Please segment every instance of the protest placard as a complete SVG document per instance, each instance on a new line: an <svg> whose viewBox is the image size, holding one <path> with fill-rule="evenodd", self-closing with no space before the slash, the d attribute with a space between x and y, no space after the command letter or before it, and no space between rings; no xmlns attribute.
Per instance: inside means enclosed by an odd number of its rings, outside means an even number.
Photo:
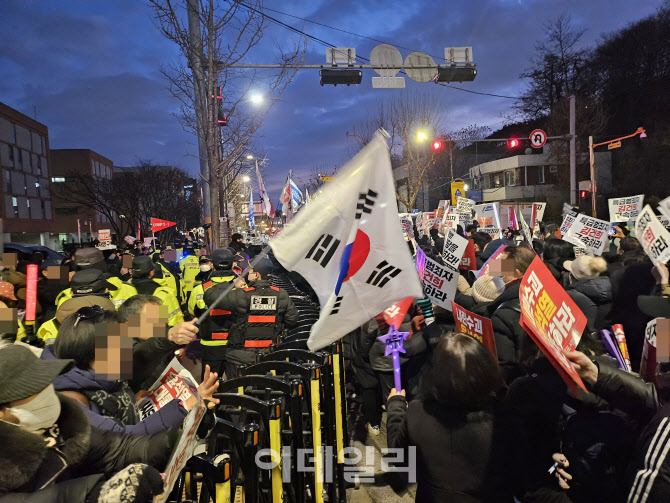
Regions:
<svg viewBox="0 0 670 503"><path fill-rule="evenodd" d="M468 245L468 240L461 236L459 236L455 230L449 229L445 235L444 246L442 254L442 258L445 265L453 270L458 270L460 264L463 256Z"/></svg>
<svg viewBox="0 0 670 503"><path fill-rule="evenodd" d="M579 387L586 390L580 377L565 356L563 350L574 351L580 339L587 322L586 318L574 302L556 280L544 264L540 257L536 257L524 275L519 290L521 313L520 323L529 335L557 370L568 386L574 391Z"/></svg>
<svg viewBox="0 0 670 503"><path fill-rule="evenodd" d="M456 331L462 333L472 336L484 345L494 357L497 362L497 352L495 344L494 334L491 320L484 317L468 311L454 302L452 302L452 311L454 316Z"/></svg>
<svg viewBox="0 0 670 503"><path fill-rule="evenodd" d="M455 213L450 213L445 216L442 223L442 229L446 236L447 229L452 229L456 231L460 221L459 214L454 212Z"/></svg>
<svg viewBox="0 0 670 503"><path fill-rule="evenodd" d="M155 498L154 502L163 502L167 500L181 472L192 455L198 441L196 433L201 422L207 410L203 402L199 398L197 404L192 407L185 419L183 425L182 435L172 455L165 471L163 482L163 493Z"/></svg>
<svg viewBox="0 0 670 503"><path fill-rule="evenodd" d="M400 222L402 229L404 235L413 238L414 236L413 223L411 217L407 214L399 215Z"/></svg>
<svg viewBox="0 0 670 503"><path fill-rule="evenodd" d="M382 312L382 316L385 322L389 327L392 325L399 329L414 299L414 297L409 297L397 302Z"/></svg>
<svg viewBox="0 0 670 503"><path fill-rule="evenodd" d="M524 238L528 244L532 247L532 233L522 213L520 211L519 216L519 221Z"/></svg>
<svg viewBox="0 0 670 503"><path fill-rule="evenodd" d="M508 223L508 228L512 228L514 230L519 230L515 209L513 206L511 206L507 208Z"/></svg>
<svg viewBox="0 0 670 503"><path fill-rule="evenodd" d="M534 230L539 230L539 222L543 221L543 217L546 207L546 203L538 202L533 203L532 207L530 223L530 228Z"/></svg>
<svg viewBox="0 0 670 503"><path fill-rule="evenodd" d="M660 212L665 218L665 219L670 221L670 197L663 199L659 204L658 209Z"/></svg>
<svg viewBox="0 0 670 503"><path fill-rule="evenodd" d="M426 256L420 248L417 250L416 267L423 284L424 291L431 301L447 310L451 310L451 303L455 297L459 273L451 270Z"/></svg>
<svg viewBox="0 0 670 503"><path fill-rule="evenodd" d="M637 218L635 225L635 236L638 240L647 254L651 259L654 264L661 262L666 263L670 258L670 234L660 222L649 205L646 205Z"/></svg>
<svg viewBox="0 0 670 503"><path fill-rule="evenodd" d="M138 405L140 420L144 420L145 418L159 410L168 403L175 399L181 401L185 404L193 396L198 397L197 385L192 375L179 362L177 358L173 358L158 378L149 389L149 394L142 398Z"/></svg>
<svg viewBox="0 0 670 503"><path fill-rule="evenodd" d="M133 245L136 240L137 239L131 236L125 236L124 239L127 243Z"/></svg>
<svg viewBox="0 0 670 503"><path fill-rule="evenodd" d="M440 230L444 216L448 213L449 207L449 202L446 200L439 200L438 207L435 212L435 219L434 228Z"/></svg>
<svg viewBox="0 0 670 503"><path fill-rule="evenodd" d="M492 240L497 239L501 239L502 237L502 230L501 228L489 227L483 227L485 228L480 227L477 232L482 232L487 234L491 236Z"/></svg>
<svg viewBox="0 0 670 503"><path fill-rule="evenodd" d="M636 220L643 206L644 195L633 196L620 198L612 198L608 200L610 220L610 222L626 222Z"/></svg>
<svg viewBox="0 0 670 503"><path fill-rule="evenodd" d="M475 205L475 201L473 200L462 197L457 197L457 202L456 211L460 216L460 224L464 227L472 223L472 211Z"/></svg>
<svg viewBox="0 0 670 503"><path fill-rule="evenodd" d="M565 212L563 221L560 228L560 231L563 236L565 236L569 230L579 214L568 206L569 209ZM564 210L566 210L565 205L564 206Z"/></svg>
<svg viewBox="0 0 670 503"><path fill-rule="evenodd" d="M98 232L98 241L100 242L104 242L111 241L111 233L110 229L100 229Z"/></svg>
<svg viewBox="0 0 670 503"><path fill-rule="evenodd" d="M657 365L656 350L656 340L657 324L659 320L664 320L661 318L656 318L656 319L649 321L646 327L642 354L640 364L639 374L641 378L648 382L654 383L656 379L656 369Z"/></svg>
<svg viewBox="0 0 670 503"><path fill-rule="evenodd" d="M563 236L563 240L572 243L573 245L586 247L592 250L594 254L600 256L604 251L609 239L608 231L611 223L582 214L579 214L568 230Z"/></svg>
<svg viewBox="0 0 670 503"><path fill-rule="evenodd" d="M430 229L434 226L435 220L434 212L427 212L422 214L422 227L426 235L430 235L429 234Z"/></svg>
<svg viewBox="0 0 670 503"><path fill-rule="evenodd" d="M575 257L576 258L580 256L586 255L590 255L593 256L593 252L589 253L590 251L591 250L583 246L573 246Z"/></svg>
<svg viewBox="0 0 670 503"><path fill-rule="evenodd" d="M467 246L464 253L459 266L459 269L464 270L477 270L476 261L476 257L474 245L474 241L471 239L467 239Z"/></svg>

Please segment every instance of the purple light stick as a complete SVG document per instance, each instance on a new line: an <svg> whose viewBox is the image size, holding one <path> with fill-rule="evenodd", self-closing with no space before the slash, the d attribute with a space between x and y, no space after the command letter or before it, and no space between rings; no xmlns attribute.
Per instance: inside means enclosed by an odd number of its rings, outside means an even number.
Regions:
<svg viewBox="0 0 670 503"><path fill-rule="evenodd" d="M394 382L396 391L399 392L402 388L401 381L400 366L399 353L406 353L403 344L405 339L409 337L410 332L399 332L396 328L394 324L390 324L389 332L386 335L378 337L378 340L386 344L385 356L392 355L394 372Z"/></svg>

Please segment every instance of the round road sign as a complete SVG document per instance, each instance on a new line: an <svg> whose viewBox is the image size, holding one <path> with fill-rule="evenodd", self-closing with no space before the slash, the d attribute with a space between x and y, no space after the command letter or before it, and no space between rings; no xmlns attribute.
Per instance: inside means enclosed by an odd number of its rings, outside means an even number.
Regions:
<svg viewBox="0 0 670 503"><path fill-rule="evenodd" d="M544 146L546 142L547 138L546 134L543 130L537 129L531 133L529 138L531 142L531 146L534 148L540 148Z"/></svg>
<svg viewBox="0 0 670 503"><path fill-rule="evenodd" d="M437 66L432 57L425 53L419 52L413 52L406 57L404 64L405 70L408 76L414 81L422 83L432 81L435 76L437 70ZM411 68L414 66L429 66L434 68Z"/></svg>

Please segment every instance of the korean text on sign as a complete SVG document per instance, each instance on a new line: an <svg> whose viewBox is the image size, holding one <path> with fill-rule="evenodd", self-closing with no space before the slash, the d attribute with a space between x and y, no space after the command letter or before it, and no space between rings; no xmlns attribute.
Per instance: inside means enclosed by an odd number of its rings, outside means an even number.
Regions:
<svg viewBox="0 0 670 503"><path fill-rule="evenodd" d="M580 339L586 324L586 318L573 301L555 279L539 257L536 257L522 279L519 292L521 311L521 324L527 332L555 367L568 385L574 390L578 386L586 390L580 377L565 357L563 350L574 351Z"/></svg>
<svg viewBox="0 0 670 503"><path fill-rule="evenodd" d="M612 222L623 222L634 221L637 217L642 209L644 194L630 197L608 199L609 206L610 220Z"/></svg>
<svg viewBox="0 0 670 503"><path fill-rule="evenodd" d="M601 255L605 249L609 239L608 233L610 226L609 222L593 218L583 214L579 214L575 221L563 237L563 239L577 246L584 246L589 248L593 251L595 255Z"/></svg>
<svg viewBox="0 0 670 503"><path fill-rule="evenodd" d="M425 256L420 248L417 252L416 266L422 281L424 292L434 303L448 310L451 310L451 302L454 300L457 286L458 277L458 273L435 261Z"/></svg>
<svg viewBox="0 0 670 503"><path fill-rule="evenodd" d="M468 240L463 237L458 235L453 229L449 229L445 237L444 248L442 254L442 258L445 265L453 270L457 270L461 262L464 253L468 245Z"/></svg>
<svg viewBox="0 0 670 503"><path fill-rule="evenodd" d="M670 234L660 222L648 205L640 212L635 225L636 237L649 257L651 258L653 263L662 262L667 262L670 258Z"/></svg>
<svg viewBox="0 0 670 503"><path fill-rule="evenodd" d="M466 310L454 302L452 302L452 311L454 315L456 331L462 333L472 336L485 346L497 362L497 352L495 344L494 334L491 320Z"/></svg>

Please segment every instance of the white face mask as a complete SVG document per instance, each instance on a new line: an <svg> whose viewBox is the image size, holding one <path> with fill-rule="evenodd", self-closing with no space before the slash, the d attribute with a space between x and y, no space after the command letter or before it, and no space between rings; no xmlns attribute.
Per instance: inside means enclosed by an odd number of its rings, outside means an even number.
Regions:
<svg viewBox="0 0 670 503"><path fill-rule="evenodd" d="M52 383L29 402L18 406L10 407L9 412L17 418L20 422L19 426L25 430L33 432L51 427L57 420L61 412L61 404Z"/></svg>
<svg viewBox="0 0 670 503"><path fill-rule="evenodd" d="M211 270L212 269L211 265L208 265L204 264L199 266L201 272L207 272Z"/></svg>

